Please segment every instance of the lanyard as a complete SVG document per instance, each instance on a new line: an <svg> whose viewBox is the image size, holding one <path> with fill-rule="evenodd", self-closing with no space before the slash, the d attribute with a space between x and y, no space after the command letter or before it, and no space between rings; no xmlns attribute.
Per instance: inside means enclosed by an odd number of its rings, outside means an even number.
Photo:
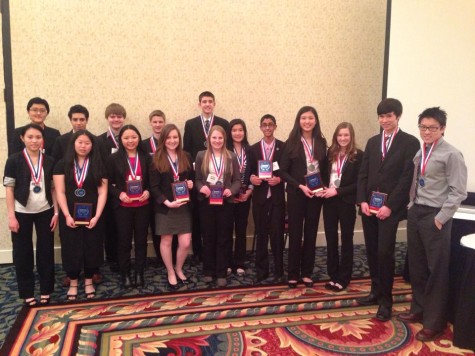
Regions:
<svg viewBox="0 0 475 356"><path fill-rule="evenodd" d="M84 161L82 168L80 167L78 162L74 159L75 173L74 177L78 188L82 188L82 186L85 180L85 178L87 174L89 166L89 158L87 157Z"/></svg>
<svg viewBox="0 0 475 356"><path fill-rule="evenodd" d="M108 129L110 137L112 140L114 144L117 149L119 148L119 145L110 127Z"/></svg>
<svg viewBox="0 0 475 356"><path fill-rule="evenodd" d="M174 180L176 183L179 179L179 169L178 156L177 159L175 162L171 159L170 155L167 154L167 157L171 168L173 172Z"/></svg>
<svg viewBox="0 0 475 356"><path fill-rule="evenodd" d="M151 135L149 142L150 140L150 145L152 153L155 153L157 149L154 137L152 136Z"/></svg>
<svg viewBox="0 0 475 356"><path fill-rule="evenodd" d="M432 143L430 148L428 153L426 147L426 146L424 143L422 146L422 150L421 169L421 175L424 176L427 164L432 153L438 141L437 139L436 141Z"/></svg>
<svg viewBox="0 0 475 356"><path fill-rule="evenodd" d="M273 157L275 149L275 138L273 141L271 145L270 146L270 151L268 156L265 148L265 144L266 145L263 139L261 141L261 148L262 158L265 160L273 161ZM268 144L267 146L269 146Z"/></svg>
<svg viewBox="0 0 475 356"><path fill-rule="evenodd" d="M386 138L384 132L381 135L381 146L382 160L384 160L391 145L395 137L399 130L399 126L394 133L389 136L388 141L389 142L386 142Z"/></svg>
<svg viewBox="0 0 475 356"><path fill-rule="evenodd" d="M132 167L129 156L128 158L127 156L127 161L131 174L131 175L134 180L136 179L139 162L138 151L135 156L135 158L134 167Z"/></svg>
<svg viewBox="0 0 475 356"><path fill-rule="evenodd" d="M223 154L221 154L219 165L213 152L212 154L212 163L214 167L215 173L217 177L217 181L220 181L221 176L222 176L224 171L223 158Z"/></svg>
<svg viewBox="0 0 475 356"><path fill-rule="evenodd" d="M202 114L201 116L200 114L202 126L204 134L206 139L208 138L209 130L213 125L214 119L214 115L212 115L209 121L208 131L205 126L205 121L206 121Z"/></svg>
<svg viewBox="0 0 475 356"><path fill-rule="evenodd" d="M337 167L337 178L341 179L342 169L346 162L348 157L348 154L345 155L342 161L341 158L340 154L338 154L337 163L336 161Z"/></svg>
<svg viewBox="0 0 475 356"><path fill-rule="evenodd" d="M246 154L244 149L241 145L241 155L239 155L237 151L233 146L233 149L237 157L241 173L243 172L243 168L246 162Z"/></svg>
<svg viewBox="0 0 475 356"><path fill-rule="evenodd" d="M40 185L41 177L41 173L43 166L43 155L40 149L39 154L36 170L26 148L23 149L23 154L26 160L31 173L31 177L35 185Z"/></svg>
<svg viewBox="0 0 475 356"><path fill-rule="evenodd" d="M312 163L315 161L313 155L313 149L314 151L313 144L313 139L312 141L312 145L311 147L303 137L301 137L301 141L303 144L305 150L306 156L309 162Z"/></svg>

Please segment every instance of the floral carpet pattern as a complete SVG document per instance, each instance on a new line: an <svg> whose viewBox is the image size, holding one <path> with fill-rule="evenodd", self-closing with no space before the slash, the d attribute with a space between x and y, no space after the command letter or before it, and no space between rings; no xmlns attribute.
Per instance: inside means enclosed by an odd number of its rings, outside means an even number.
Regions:
<svg viewBox="0 0 475 356"><path fill-rule="evenodd" d="M311 288L300 286L295 289L288 289L286 285L269 285L188 291L171 294L141 296L53 305L23 310L4 345L3 353L28 355L257 355L427 355L439 354L466 355L471 353L451 346L452 333L449 327L442 338L435 342L423 343L415 340L414 335L421 328L420 324L406 325L393 317L390 322L382 323L374 319L376 307L362 307L357 305L355 299L368 293L370 286L368 279L354 280L342 294L324 289L324 282L318 282ZM397 276L394 286L394 314L407 311L411 297L409 285Z"/></svg>

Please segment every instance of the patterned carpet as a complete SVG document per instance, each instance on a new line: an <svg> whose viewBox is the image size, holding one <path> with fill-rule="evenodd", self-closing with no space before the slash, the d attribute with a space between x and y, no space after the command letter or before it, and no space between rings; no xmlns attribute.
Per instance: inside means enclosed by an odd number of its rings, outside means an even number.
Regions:
<svg viewBox="0 0 475 356"><path fill-rule="evenodd" d="M367 278L353 281L344 293L335 293L324 289L324 282L320 282L311 288L302 287L290 290L284 285L271 285L190 291L165 295L120 298L101 301L59 304L22 311L11 338L5 340L5 346L13 346L4 354L57 355L276 355L432 355L437 354L465 355L471 353L452 347L452 329L447 329L440 340L423 344L413 337L422 326L418 324L406 325L395 318L384 324L374 319L376 307L360 307L354 299L368 293L371 284ZM411 296L409 285L397 276L393 290L395 302L393 309L395 313L408 311Z"/></svg>
<svg viewBox="0 0 475 356"><path fill-rule="evenodd" d="M156 261L151 259L146 272L147 287L142 289L132 289L127 291L120 288L118 275L110 270L108 264L101 269L104 279L103 283L97 287L97 297L102 299L122 297L130 297L140 295L152 295L167 293L166 276L164 267L156 265ZM1 265L0 270L0 346L20 313L22 305L18 297L14 269L12 265ZM243 278L232 275L228 277L228 288L252 286L254 279L254 256L249 253L246 274ZM360 278L368 276L364 246L356 244L354 262L354 278ZM193 283L187 288L194 291L213 287L201 281L201 266L193 266L186 263L185 268L186 273ZM316 262L313 276L315 280L328 280L325 263L326 259L326 248L318 247L316 253ZM60 265L56 265L56 272L57 287L52 297L54 301L65 301L67 288L61 287L61 282L65 275ZM405 252L405 243L398 243L396 255L396 274L401 273ZM263 285L270 284L270 280ZM80 286L79 292L84 289Z"/></svg>

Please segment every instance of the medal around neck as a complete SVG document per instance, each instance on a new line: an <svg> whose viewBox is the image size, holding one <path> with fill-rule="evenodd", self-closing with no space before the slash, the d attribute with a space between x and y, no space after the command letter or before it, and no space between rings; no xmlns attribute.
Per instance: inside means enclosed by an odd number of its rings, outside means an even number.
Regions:
<svg viewBox="0 0 475 356"><path fill-rule="evenodd" d="M212 205L223 205L224 200L223 197L224 188L223 185L210 185L210 189L209 204Z"/></svg>
<svg viewBox="0 0 475 356"><path fill-rule="evenodd" d="M387 199L387 194L380 192L376 191L372 191L369 203L369 209L371 213L376 214L384 205Z"/></svg>
<svg viewBox="0 0 475 356"><path fill-rule="evenodd" d="M79 188L75 190L74 193L75 196L81 198L85 196L86 194L86 193L85 189Z"/></svg>
<svg viewBox="0 0 475 356"><path fill-rule="evenodd" d="M92 216L93 204L91 203L74 203L73 217L75 225L78 226L85 225L89 225L91 218L92 220Z"/></svg>
<svg viewBox="0 0 475 356"><path fill-rule="evenodd" d="M191 199L190 198L188 187L186 181L182 181L180 182L176 182L172 183L172 190L174 198L175 201L180 202L187 202Z"/></svg>
<svg viewBox="0 0 475 356"><path fill-rule="evenodd" d="M315 173L311 173L304 176L306 184L307 187L314 193L318 192L323 190L324 187L321 176L319 172L313 172Z"/></svg>
<svg viewBox="0 0 475 356"><path fill-rule="evenodd" d="M261 179L268 179L272 178L273 175L272 170L272 162L269 160L259 160L258 163L258 177Z"/></svg>
<svg viewBox="0 0 475 356"><path fill-rule="evenodd" d="M37 194L41 192L42 189L40 185L34 185L33 190L33 192Z"/></svg>

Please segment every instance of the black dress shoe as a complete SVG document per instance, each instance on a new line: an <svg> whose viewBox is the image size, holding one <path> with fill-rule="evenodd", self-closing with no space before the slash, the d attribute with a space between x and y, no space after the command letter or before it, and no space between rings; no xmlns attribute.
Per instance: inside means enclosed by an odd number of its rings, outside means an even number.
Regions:
<svg viewBox="0 0 475 356"><path fill-rule="evenodd" d="M121 274L121 278L122 286L125 288L131 288L133 284L131 278L130 273L123 273Z"/></svg>
<svg viewBox="0 0 475 356"><path fill-rule="evenodd" d="M443 334L444 330L439 331L425 328L424 328L418 332L415 337L416 339L420 341L425 342L433 341L440 337Z"/></svg>
<svg viewBox="0 0 475 356"><path fill-rule="evenodd" d="M288 281L288 287L291 289L295 289L297 287L298 283L297 281L293 280L292 281Z"/></svg>
<svg viewBox="0 0 475 356"><path fill-rule="evenodd" d="M144 274L143 272L136 272L135 277L135 285L138 287L144 288L145 287L145 283Z"/></svg>
<svg viewBox="0 0 475 356"><path fill-rule="evenodd" d="M370 294L364 297L358 298L357 297L356 302L360 305L367 306L374 305L378 304L377 297L373 294L370 293Z"/></svg>
<svg viewBox="0 0 475 356"><path fill-rule="evenodd" d="M168 288L173 291L175 291L179 289L180 287L181 286L177 283L175 284L171 284L169 281L168 284Z"/></svg>
<svg viewBox="0 0 475 356"><path fill-rule="evenodd" d="M402 313L397 316L397 318L398 320L403 322L412 323L421 323L423 319L422 313Z"/></svg>
<svg viewBox="0 0 475 356"><path fill-rule="evenodd" d="M314 284L313 279L312 281L310 277L308 277L307 278L311 280L309 281L304 281L303 278L301 282L308 288L314 287L313 286Z"/></svg>
<svg viewBox="0 0 475 356"><path fill-rule="evenodd" d="M383 322L388 321L391 319L392 309L391 307L383 306L385 305L380 305L376 314L376 319Z"/></svg>

